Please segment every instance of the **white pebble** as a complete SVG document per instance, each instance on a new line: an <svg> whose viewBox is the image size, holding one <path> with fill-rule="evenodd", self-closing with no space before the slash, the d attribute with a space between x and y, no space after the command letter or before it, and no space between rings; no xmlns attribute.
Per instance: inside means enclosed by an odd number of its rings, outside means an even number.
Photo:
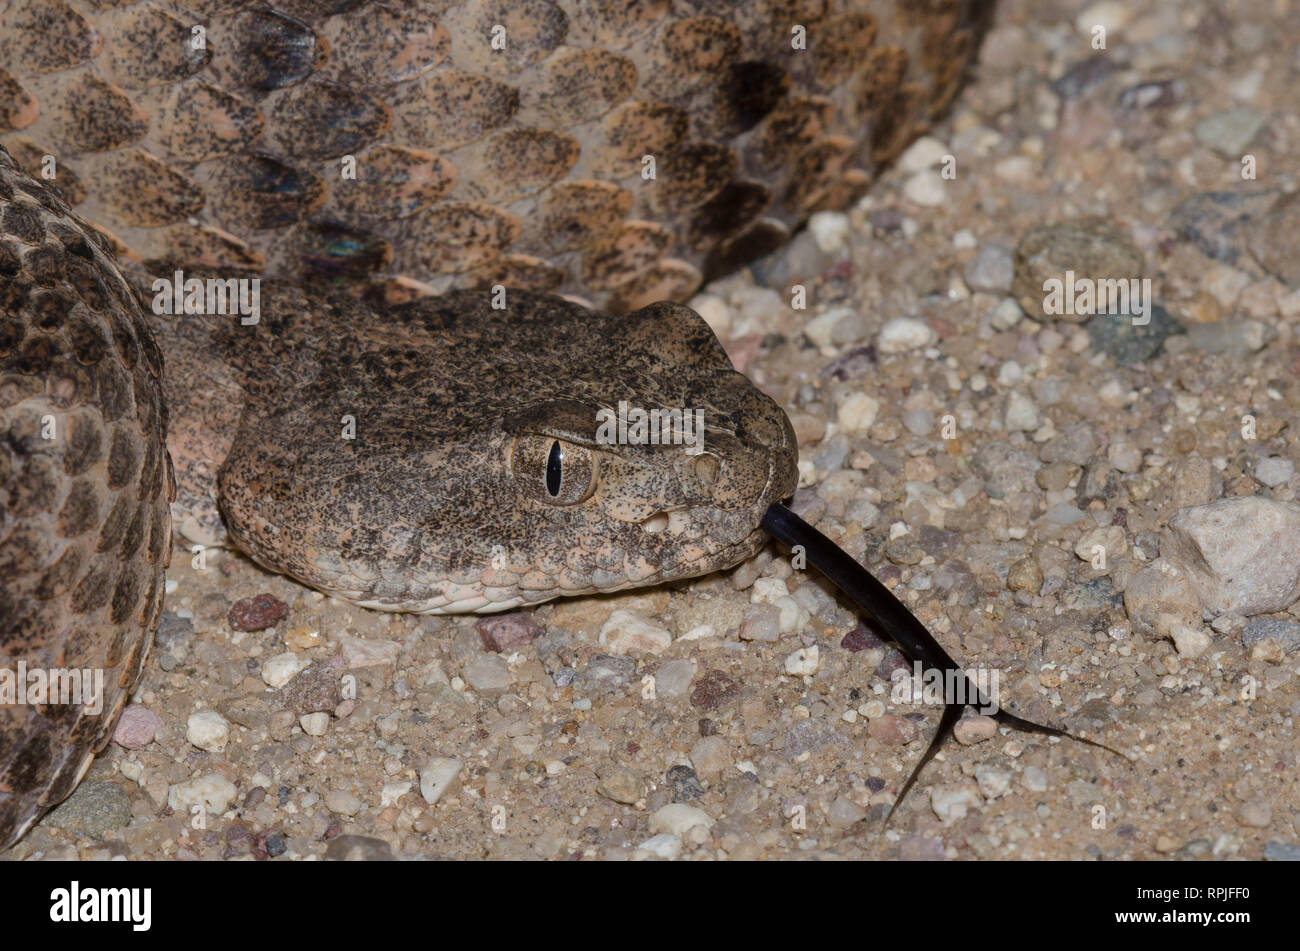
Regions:
<svg viewBox="0 0 1300 951"><path fill-rule="evenodd" d="M938 165L949 152L948 146L941 141L931 136L922 136L910 145L898 159L898 165L901 171L909 174L933 168Z"/></svg>
<svg viewBox="0 0 1300 951"><path fill-rule="evenodd" d="M1175 623L1171 628L1171 635L1177 650L1180 656L1191 658L1199 657L1207 651L1212 644L1212 638L1201 629Z"/></svg>
<svg viewBox="0 0 1300 951"><path fill-rule="evenodd" d="M218 815L225 812L237 794L237 789L231 781L218 773L201 776L170 786L167 799L168 806L175 812L188 816L195 805L202 805L209 814Z"/></svg>
<svg viewBox="0 0 1300 951"><path fill-rule="evenodd" d="M843 318L852 314L852 309L844 306L830 307L824 312L808 320L803 327L803 332L813 344L821 348L828 348L832 346L833 342L832 332L836 324Z"/></svg>
<svg viewBox="0 0 1300 951"><path fill-rule="evenodd" d="M315 712L300 716L299 725L306 734L312 736L321 736L326 733L329 723L329 714L324 712Z"/></svg>
<svg viewBox="0 0 1300 951"><path fill-rule="evenodd" d="M931 806L936 815L944 825L952 825L966 816L969 808L979 806L982 801L978 788L968 781L963 783L941 784L930 787L931 795Z"/></svg>
<svg viewBox="0 0 1300 951"><path fill-rule="evenodd" d="M1119 471L1125 473L1135 473L1141 470L1143 457L1142 451L1130 441L1120 436L1112 441L1107 450L1107 457L1111 464Z"/></svg>
<svg viewBox="0 0 1300 951"><path fill-rule="evenodd" d="M896 317L885 323L878 336L877 348L881 354L894 354L929 346L937 339L935 332L924 321L909 317Z"/></svg>
<svg viewBox="0 0 1300 951"><path fill-rule="evenodd" d="M659 654L665 652L672 644L672 635L667 629L630 611L619 609L612 613L599 632L598 643L614 654L644 653Z"/></svg>
<svg viewBox="0 0 1300 951"><path fill-rule="evenodd" d="M857 708L857 712L862 716L868 720L877 719L885 715L886 709L885 704L881 701L877 699L864 702Z"/></svg>
<svg viewBox="0 0 1300 951"><path fill-rule="evenodd" d="M1026 789L1032 792L1043 792L1047 790L1048 786L1048 780L1046 772L1039 767L1031 765L1026 767L1022 775L1021 780Z"/></svg>
<svg viewBox="0 0 1300 951"><path fill-rule="evenodd" d="M786 672L794 676L810 676L816 673L819 665L819 649L817 645L813 645L795 651L786 658L784 664Z"/></svg>
<svg viewBox="0 0 1300 951"><path fill-rule="evenodd" d="M299 673L303 665L297 656L292 652L284 652L268 659L261 667L261 676L265 683L273 688L281 688Z"/></svg>
<svg viewBox="0 0 1300 951"><path fill-rule="evenodd" d="M710 830L715 823L714 819L701 809L681 803L674 803L663 806L650 816L649 825L651 831L657 834L664 833L681 837L693 828L701 826Z"/></svg>
<svg viewBox="0 0 1300 951"><path fill-rule="evenodd" d="M1102 0L1086 8L1076 16L1075 25L1079 31L1090 34L1096 26L1101 26L1109 33L1122 27L1129 22L1132 12L1128 5L1117 0Z"/></svg>
<svg viewBox="0 0 1300 951"><path fill-rule="evenodd" d="M997 381L1001 386L1008 387L1013 386L1024 378L1023 368L1014 360L1006 360L1000 365L997 375Z"/></svg>
<svg viewBox="0 0 1300 951"><path fill-rule="evenodd" d="M1117 524L1093 529L1085 533L1076 544L1074 550L1077 557L1084 561L1090 562L1099 557L1104 557L1107 567L1119 555L1127 552L1127 540L1124 528Z"/></svg>
<svg viewBox="0 0 1300 951"><path fill-rule="evenodd" d="M462 764L459 759L440 757L430 760L420 772L420 783L421 795L430 805L434 804L449 790L460 775Z"/></svg>
<svg viewBox="0 0 1300 951"><path fill-rule="evenodd" d="M992 766L982 764L975 767L975 774L976 782L983 796L987 799L995 799L1005 794L1010 786L1011 775L1009 771Z"/></svg>
<svg viewBox="0 0 1300 951"><path fill-rule="evenodd" d="M229 739L229 724L218 712L211 710L202 710L188 716L186 738L192 745L207 752L220 753L225 749Z"/></svg>
<svg viewBox="0 0 1300 951"><path fill-rule="evenodd" d="M1263 485L1270 487L1275 487L1289 482L1295 471L1295 464L1289 459L1278 456L1270 456L1259 460L1256 464L1253 474L1254 478Z"/></svg>
<svg viewBox="0 0 1300 951"><path fill-rule="evenodd" d="M757 604L766 603L775 604L778 599L789 595L789 589L784 579L760 577L753 582L750 591L750 603Z"/></svg>
<svg viewBox="0 0 1300 951"><path fill-rule="evenodd" d="M403 796L409 793L412 785L410 781L404 782L394 782L385 784L381 790L381 808L397 804Z"/></svg>
<svg viewBox="0 0 1300 951"><path fill-rule="evenodd" d="M905 183L902 190L905 198L915 204L925 207L935 207L944 203L947 199L946 183L938 172L929 170L923 170L912 175Z"/></svg>
<svg viewBox="0 0 1300 951"><path fill-rule="evenodd" d="M845 432L862 432L870 428L876 420L880 407L879 401L866 393L855 392L840 401L837 411L837 419L840 426Z"/></svg>
<svg viewBox="0 0 1300 951"><path fill-rule="evenodd" d="M1033 401L1017 391L1012 390L1007 397L1004 416L1004 427L1009 431L1028 431L1037 428L1039 418L1038 407Z"/></svg>
<svg viewBox="0 0 1300 951"><path fill-rule="evenodd" d="M654 857L667 860L675 860L680 854L682 850L682 841L678 836L662 832L639 844L638 849L645 852Z"/></svg>
<svg viewBox="0 0 1300 951"><path fill-rule="evenodd" d="M845 213L834 211L821 211L812 215L808 222L808 228L819 249L827 255L836 255L845 248L850 228L849 218Z"/></svg>
<svg viewBox="0 0 1300 951"><path fill-rule="evenodd" d="M350 817L355 816L360 810L363 804L359 798L351 793L336 790L326 793L324 800L327 809L333 813Z"/></svg>
<svg viewBox="0 0 1300 951"><path fill-rule="evenodd" d="M990 318L992 325L999 330L1009 330L1016 326L1024 316L1023 311L1015 299L1008 297L1001 300L991 313Z"/></svg>
<svg viewBox="0 0 1300 951"><path fill-rule="evenodd" d="M723 299L715 295L706 293L697 295L689 301L689 306L701 316L718 337L725 337L729 334L732 324L732 315L730 309Z"/></svg>

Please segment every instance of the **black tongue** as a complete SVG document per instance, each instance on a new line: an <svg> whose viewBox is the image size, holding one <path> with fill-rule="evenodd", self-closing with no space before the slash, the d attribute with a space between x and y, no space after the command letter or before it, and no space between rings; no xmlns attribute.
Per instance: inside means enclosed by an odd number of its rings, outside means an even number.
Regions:
<svg viewBox="0 0 1300 951"><path fill-rule="evenodd" d="M787 547L801 546L809 563L816 566L838 589L855 603L877 628L895 642L907 659L944 674L944 684L955 683L958 676L965 679L966 689L960 701L945 691L943 712L938 727L922 757L910 774L885 821L901 803L922 769L951 733L965 706L969 704L987 710L995 705L948 654L910 610L884 585L848 554L782 504L773 503L760 522L763 529ZM1062 729L1036 723L997 708L992 717L1005 725L1031 732L1070 738L1124 756L1103 744L1073 735Z"/></svg>

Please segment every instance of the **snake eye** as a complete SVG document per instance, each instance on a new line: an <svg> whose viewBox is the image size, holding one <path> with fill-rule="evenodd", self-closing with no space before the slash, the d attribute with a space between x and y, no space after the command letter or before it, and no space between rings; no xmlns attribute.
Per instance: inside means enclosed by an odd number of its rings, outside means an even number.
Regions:
<svg viewBox="0 0 1300 951"><path fill-rule="evenodd" d="M546 487L548 494L554 498L559 497L562 486L563 462L564 455L561 445L558 440L553 443L547 459L546 474Z"/></svg>
<svg viewBox="0 0 1300 951"><path fill-rule="evenodd" d="M598 465L595 454L586 447L551 437L530 434L518 437L510 457L510 467L517 486L529 498L559 506L574 505L586 500L595 489Z"/></svg>

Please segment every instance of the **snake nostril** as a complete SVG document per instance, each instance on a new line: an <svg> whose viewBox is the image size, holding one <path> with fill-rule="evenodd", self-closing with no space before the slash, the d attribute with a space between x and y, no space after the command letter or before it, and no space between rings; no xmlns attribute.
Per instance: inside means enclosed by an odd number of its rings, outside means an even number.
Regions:
<svg viewBox="0 0 1300 951"><path fill-rule="evenodd" d="M645 531L653 534L662 532L667 529L669 522L669 516L665 513L659 512L642 521L642 526Z"/></svg>

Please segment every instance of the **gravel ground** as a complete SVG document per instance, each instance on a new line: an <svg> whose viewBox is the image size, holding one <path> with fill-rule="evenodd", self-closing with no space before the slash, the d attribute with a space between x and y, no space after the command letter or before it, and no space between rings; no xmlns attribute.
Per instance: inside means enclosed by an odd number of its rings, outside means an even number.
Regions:
<svg viewBox="0 0 1300 951"><path fill-rule="evenodd" d="M1300 858L1295 719L1300 713L1300 505L1296 505L1300 360L1292 329L1300 312L1300 200L1296 200L1300 10L1283 2L1037 3L1002 2L975 81L950 117L910 151L849 214L822 213L787 251L695 299L743 369L788 408L803 447L797 509L888 583L958 659L998 672L1003 699L1020 714L1069 726L1124 751L1132 762L1081 744L1007 731L971 716L885 827L884 817L937 721L936 708L899 697L890 678L903 659L856 622L816 576L774 549L728 573L661 590L551 604L530 613L486 619L382 615L335 602L228 554L210 553L201 571L179 553L170 571L168 609L136 703L79 790L8 853L7 858L901 858ZM1043 282L1068 268L1080 275L1150 278L1154 304L1144 325L1118 315L1043 314ZM1107 24L1106 50L1091 48L1094 23ZM806 287L806 309L791 308L793 285Z"/></svg>

